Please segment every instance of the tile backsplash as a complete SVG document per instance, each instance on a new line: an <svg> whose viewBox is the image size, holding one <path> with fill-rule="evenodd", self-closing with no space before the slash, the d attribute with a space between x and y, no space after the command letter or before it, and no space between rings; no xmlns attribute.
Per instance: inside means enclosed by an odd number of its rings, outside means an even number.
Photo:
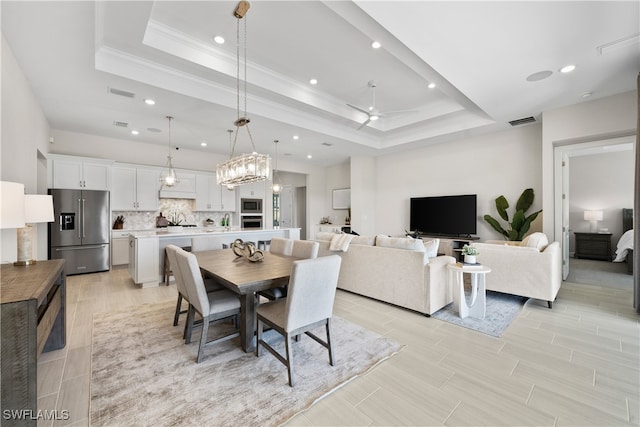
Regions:
<svg viewBox="0 0 640 427"><path fill-rule="evenodd" d="M204 226L207 219L213 219L218 226L225 212L193 212L195 201L187 199L160 199L159 206L159 210L155 212L121 211L113 211L112 216L114 220L117 216L122 215L125 220L123 227L126 230L143 230L156 228L156 217L161 213L170 220L175 216L180 219L182 225L195 225L200 227ZM236 214L230 211L232 225L236 225L237 221Z"/></svg>

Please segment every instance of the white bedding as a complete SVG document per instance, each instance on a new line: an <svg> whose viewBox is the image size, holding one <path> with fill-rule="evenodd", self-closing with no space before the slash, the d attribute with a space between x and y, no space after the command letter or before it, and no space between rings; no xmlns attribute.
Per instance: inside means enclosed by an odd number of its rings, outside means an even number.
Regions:
<svg viewBox="0 0 640 427"><path fill-rule="evenodd" d="M625 261L625 258L629 250L633 250L633 241L634 239L633 234L633 230L629 230L623 234L620 239L617 246L616 252L616 256L613 262L621 262Z"/></svg>

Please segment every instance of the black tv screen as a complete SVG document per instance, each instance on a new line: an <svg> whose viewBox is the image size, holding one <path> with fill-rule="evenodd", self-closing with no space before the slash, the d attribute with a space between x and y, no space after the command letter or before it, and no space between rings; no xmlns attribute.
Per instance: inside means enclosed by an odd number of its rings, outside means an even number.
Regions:
<svg viewBox="0 0 640 427"><path fill-rule="evenodd" d="M476 233L477 221L476 206L477 208L477 195L458 195L454 196L420 197L410 199L410 229L413 231L417 230L421 234L451 236L455 237L468 236L472 235Z"/></svg>

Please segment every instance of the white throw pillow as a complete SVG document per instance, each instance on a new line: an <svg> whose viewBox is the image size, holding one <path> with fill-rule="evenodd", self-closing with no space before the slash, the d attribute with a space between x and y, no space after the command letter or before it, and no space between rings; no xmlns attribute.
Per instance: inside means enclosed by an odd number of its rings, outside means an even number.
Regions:
<svg viewBox="0 0 640 427"><path fill-rule="evenodd" d="M428 241L424 242L425 252L425 256L428 258L433 258L437 257L439 245L439 239L435 239Z"/></svg>
<svg viewBox="0 0 640 427"><path fill-rule="evenodd" d="M425 252L425 245L421 239L414 239L410 237L401 238L397 237L390 237L380 234L376 236L376 246L387 247L391 248L411 250Z"/></svg>
<svg viewBox="0 0 640 427"><path fill-rule="evenodd" d="M538 232L534 232L523 239L522 246L535 248L540 251L543 251L547 246L549 242L547 237L544 233Z"/></svg>

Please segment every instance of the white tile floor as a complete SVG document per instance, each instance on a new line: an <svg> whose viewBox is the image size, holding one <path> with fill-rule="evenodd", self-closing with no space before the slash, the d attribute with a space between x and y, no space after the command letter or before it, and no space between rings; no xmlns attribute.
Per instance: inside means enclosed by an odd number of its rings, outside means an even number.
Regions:
<svg viewBox="0 0 640 427"><path fill-rule="evenodd" d="M640 317L632 308L632 290L610 283L585 285L565 282L551 311L543 301L527 306L502 337L498 339L339 290L336 299L335 314L395 339L406 346L399 354L384 362L366 375L351 382L288 422L292 426L399 425L475 426L479 425L582 426L638 426L640 422ZM176 298L175 286L140 289L133 284L124 268L112 272L68 277L68 343L64 349L43 354L39 362L38 381L39 409L69 410L70 420L42 423L38 425L88 425L92 314L98 311L121 309L125 306Z"/></svg>

